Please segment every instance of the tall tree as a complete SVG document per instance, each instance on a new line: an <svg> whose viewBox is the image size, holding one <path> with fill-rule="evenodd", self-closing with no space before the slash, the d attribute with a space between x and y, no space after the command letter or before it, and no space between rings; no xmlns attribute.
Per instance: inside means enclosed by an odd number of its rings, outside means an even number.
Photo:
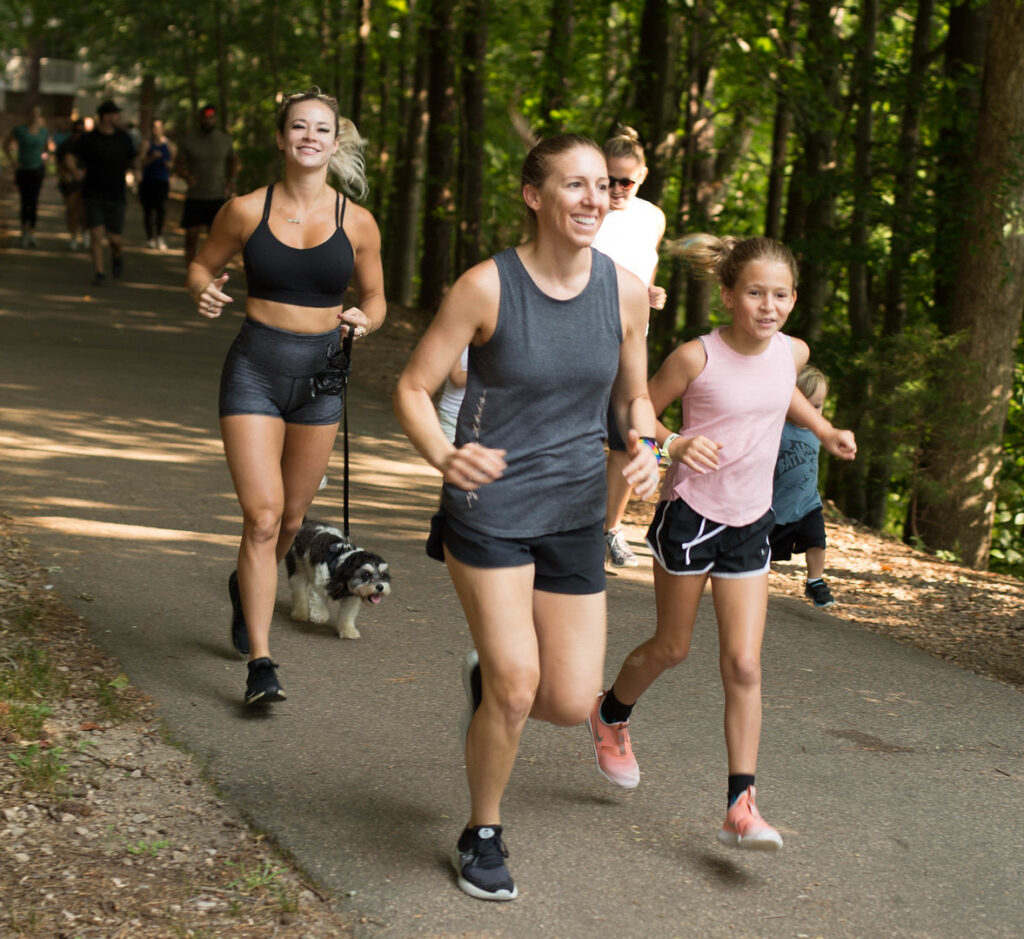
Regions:
<svg viewBox="0 0 1024 939"><path fill-rule="evenodd" d="M452 268L452 246L455 217L455 143L459 134L454 98L454 62L450 53L455 39L453 11L449 0L427 0L429 51L428 106L429 124L427 135L425 209L423 251L421 256L419 306L431 310L438 306L451 278Z"/></svg>
<svg viewBox="0 0 1024 939"><path fill-rule="evenodd" d="M399 122L400 134L396 151L396 168L393 175L388 214L383 220L385 264L388 299L406 307L414 304L414 279L424 184L424 151L429 114L427 104L427 92L429 61L429 18L424 14L425 0L411 5L404 22L403 37L411 54L403 57L404 61L412 60L407 92L403 99Z"/></svg>
<svg viewBox="0 0 1024 939"><path fill-rule="evenodd" d="M574 0L551 0L547 44L542 69L542 83L540 109L540 137L549 136L563 130L563 109L568 105L570 88L568 64L571 60L571 53L574 30Z"/></svg>
<svg viewBox="0 0 1024 939"><path fill-rule="evenodd" d="M461 144L459 151L460 172L459 215L459 231L456 248L456 270L461 271L480 261L482 252L483 193L486 123L486 67L488 0L465 0L463 10L461 73L462 77Z"/></svg>
<svg viewBox="0 0 1024 939"><path fill-rule="evenodd" d="M923 468L927 479L918 496L917 531L928 546L956 551L971 567L987 567L1002 439L1013 382L1014 348L1020 332L1024 298L1024 59L1024 4L1017 0L991 0L978 125L968 184L973 196L963 221L950 316L951 332L963 338L954 354L960 366L936 377L943 423L934 429Z"/></svg>
<svg viewBox="0 0 1024 939"><path fill-rule="evenodd" d="M663 186L670 173L668 139L674 124L675 83L674 66L677 55L675 45L678 17L667 0L645 0L641 16L639 48L634 65L632 119L641 135L649 171L643 187L643 197L656 203L661 202Z"/></svg>

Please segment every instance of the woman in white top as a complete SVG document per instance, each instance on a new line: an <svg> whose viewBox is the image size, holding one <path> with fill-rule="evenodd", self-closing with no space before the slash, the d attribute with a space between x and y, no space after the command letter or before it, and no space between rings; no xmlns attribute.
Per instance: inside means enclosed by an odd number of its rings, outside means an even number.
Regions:
<svg viewBox="0 0 1024 939"><path fill-rule="evenodd" d="M623 127L603 145L609 177L609 209L592 245L637 276L647 288L650 307L659 311L665 306L666 290L654 284L658 260L658 246L665 232L665 215L659 207L637 196L637 192L649 173L636 130L630 127ZM622 519L632 491L622 472L629 459L614 420L610 415L608 423L607 495L605 537L609 559L614 567L636 567L638 563L621 530Z"/></svg>

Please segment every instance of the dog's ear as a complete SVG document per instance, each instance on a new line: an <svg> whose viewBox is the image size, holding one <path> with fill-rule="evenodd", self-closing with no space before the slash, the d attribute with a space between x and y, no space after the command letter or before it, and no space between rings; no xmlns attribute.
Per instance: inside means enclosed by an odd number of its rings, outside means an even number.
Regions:
<svg viewBox="0 0 1024 939"><path fill-rule="evenodd" d="M343 552L347 547L343 542L337 541L330 544L329 549L330 553L337 555Z"/></svg>

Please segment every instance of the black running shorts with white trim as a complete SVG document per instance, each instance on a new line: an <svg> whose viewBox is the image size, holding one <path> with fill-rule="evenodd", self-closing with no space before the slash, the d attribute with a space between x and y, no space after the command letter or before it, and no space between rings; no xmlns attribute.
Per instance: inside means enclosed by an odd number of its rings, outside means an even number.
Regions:
<svg viewBox="0 0 1024 939"><path fill-rule="evenodd" d="M707 519L697 513L683 499L659 502L645 539L658 562L667 572L678 575L702 575L710 573L713 577L734 578L750 577L768 573L770 564L769 534L774 524L774 514L771 509L750 525L734 527Z"/></svg>

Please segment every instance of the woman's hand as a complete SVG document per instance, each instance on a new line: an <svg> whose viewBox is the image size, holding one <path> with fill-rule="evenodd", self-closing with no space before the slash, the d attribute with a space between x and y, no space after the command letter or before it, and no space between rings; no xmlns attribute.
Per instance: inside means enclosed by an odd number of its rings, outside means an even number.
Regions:
<svg viewBox="0 0 1024 939"><path fill-rule="evenodd" d="M623 475L627 482L633 489L636 495L642 499L648 499L657 492L660 482L658 459L651 447L641 441L638 433L633 428L628 432L627 451L631 459L623 471Z"/></svg>
<svg viewBox="0 0 1024 939"><path fill-rule="evenodd" d="M466 491L473 491L501 477L507 465L504 458L506 451L493 449L471 442L453 451L442 468L444 481Z"/></svg>
<svg viewBox="0 0 1024 939"><path fill-rule="evenodd" d="M225 304L232 302L233 298L225 293L221 289L230 277L226 273L211 281L205 286L195 299L198 311L203 316L209 318L216 318L220 316Z"/></svg>
<svg viewBox="0 0 1024 939"><path fill-rule="evenodd" d="M353 307L338 314L339 323L342 330L342 334L345 338L351 333L355 341L364 338L374 330L374 326L370 317L357 307Z"/></svg>

